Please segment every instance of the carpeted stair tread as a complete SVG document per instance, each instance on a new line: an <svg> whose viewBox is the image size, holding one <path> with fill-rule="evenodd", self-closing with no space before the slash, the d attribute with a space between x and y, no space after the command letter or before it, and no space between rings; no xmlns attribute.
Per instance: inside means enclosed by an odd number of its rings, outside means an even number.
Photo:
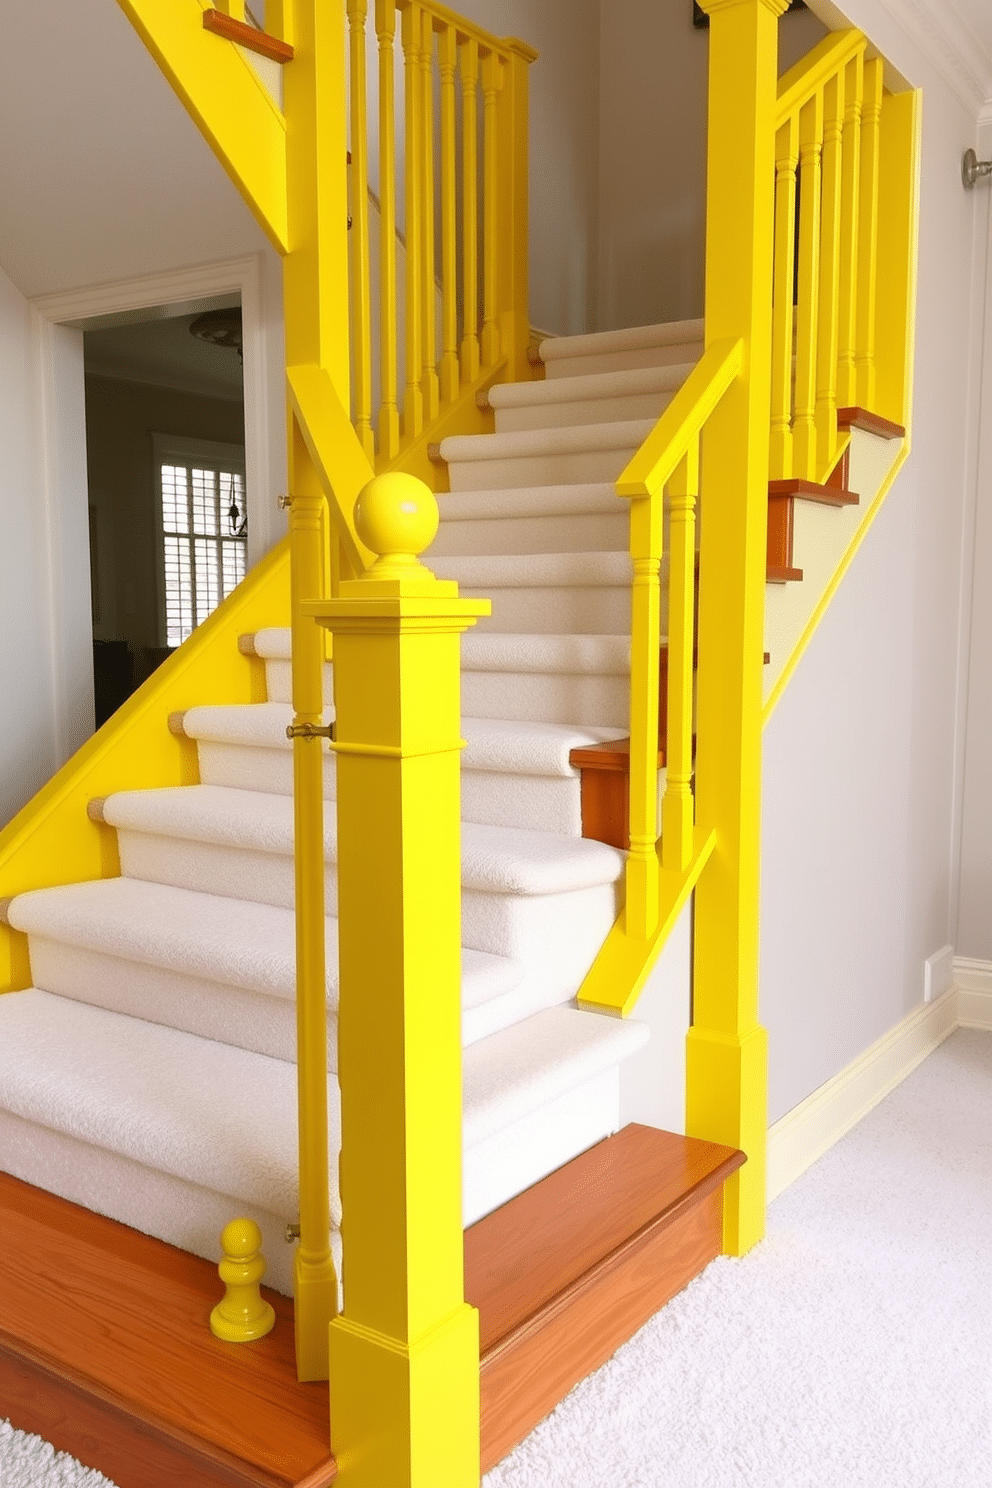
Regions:
<svg viewBox="0 0 992 1488"><path fill-rule="evenodd" d="M652 347L660 347L683 343L693 344L702 340L704 335L704 321L700 319L682 321L548 338L541 342L539 348L541 358L547 366L557 360L584 355L595 356Z"/></svg>
<svg viewBox="0 0 992 1488"><path fill-rule="evenodd" d="M656 367L641 368L609 373L592 373L547 381L528 381L495 385L488 393L489 405L496 410L530 407L551 409L562 403L620 398L630 394L675 391L695 367L695 360Z"/></svg>
<svg viewBox="0 0 992 1488"><path fill-rule="evenodd" d="M624 736L619 729L601 728L496 719L462 718L461 728L466 744L462 762L476 770L574 779L576 774L575 768L568 762L571 749L588 747Z"/></svg>
<svg viewBox="0 0 992 1488"><path fill-rule="evenodd" d="M542 634L538 635L469 631L462 637L462 671L486 672L581 674L626 676L630 670L630 637L621 635Z"/></svg>
<svg viewBox="0 0 992 1488"><path fill-rule="evenodd" d="M35 891L14 897L10 907L10 924L27 934L290 1001L295 999L295 920L292 910L123 877ZM462 952L463 1008L474 1008L512 991L519 984L524 968L512 959L465 948ZM338 1001L338 921L331 915L325 921L328 1005L335 1009Z"/></svg>
<svg viewBox="0 0 992 1488"><path fill-rule="evenodd" d="M29 988L0 999L0 1088L4 1110L24 1122L53 1129L74 1140L292 1220L297 1215L297 1073L293 1064ZM647 1042L648 1028L633 1021L605 1019L566 1008L551 1008L483 1040L465 1052L463 1076L464 1146L465 1152L609 1069ZM331 1220L340 1227L341 1211L335 1160L340 1149L340 1107L336 1080L328 1079L328 1132L331 1157Z"/></svg>
<svg viewBox="0 0 992 1488"><path fill-rule="evenodd" d="M293 718L292 704L279 702L260 702L245 704L217 705L200 705L185 711L182 717L182 732L191 739L207 742L283 749L292 752L293 744L286 731ZM333 708L324 709L323 724L333 722Z"/></svg>
<svg viewBox="0 0 992 1488"><path fill-rule="evenodd" d="M264 659L291 660L291 630L289 626L262 628L252 634L253 650L254 654Z"/></svg>
<svg viewBox="0 0 992 1488"><path fill-rule="evenodd" d="M632 576L631 560L628 552L606 552L550 553L443 557L432 566L438 577L456 580L464 591L495 588L614 587L629 589Z"/></svg>
<svg viewBox="0 0 992 1488"><path fill-rule="evenodd" d="M447 523L489 519L611 514L627 510L622 498L617 497L615 485L609 482L590 482L529 487L448 492L439 495L442 530ZM430 548L424 560L430 565Z"/></svg>
<svg viewBox="0 0 992 1488"><path fill-rule="evenodd" d="M4 1109L25 1121L55 1129L72 1138L290 1219L297 1215L297 1147L296 1070L293 1064L32 989L0 998L0 1085ZM328 1080L328 1131L331 1154L341 1146L337 1081ZM334 1183L331 1200L332 1222L340 1224L340 1203Z"/></svg>
<svg viewBox="0 0 992 1488"><path fill-rule="evenodd" d="M192 786L117 793L108 797L103 806L104 820L117 828L150 835L203 842L232 849L261 851L291 857L293 849L293 803L291 798L213 786ZM462 888L500 894L540 895L558 893L615 882L622 873L624 854L597 841L526 829L462 823ZM325 853L332 862L336 856L336 822L329 812L324 823Z"/></svg>
<svg viewBox="0 0 992 1488"><path fill-rule="evenodd" d="M649 1040L649 1026L634 1020L603 1018L565 1007L549 1008L465 1050L463 1065L464 1094L463 1106L465 1146L469 1147L536 1110L564 1090L581 1084L633 1055Z"/></svg>
<svg viewBox="0 0 992 1488"><path fill-rule="evenodd" d="M441 457L450 464L467 461L512 459L630 449L637 450L654 426L655 420L649 419L600 422L579 428L567 427L494 433L449 436L440 442Z"/></svg>

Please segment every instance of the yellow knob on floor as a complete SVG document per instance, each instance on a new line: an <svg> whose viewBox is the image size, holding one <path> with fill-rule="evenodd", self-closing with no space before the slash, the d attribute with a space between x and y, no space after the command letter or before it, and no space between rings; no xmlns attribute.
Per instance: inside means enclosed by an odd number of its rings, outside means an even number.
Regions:
<svg viewBox="0 0 992 1488"><path fill-rule="evenodd" d="M258 1224L247 1218L236 1218L223 1229L221 1240L223 1257L217 1269L226 1289L224 1297L212 1310L210 1318L211 1332L220 1339L234 1343L254 1341L266 1335L274 1326L275 1314L271 1305L261 1297L259 1285L266 1268L264 1259L260 1252L262 1237Z"/></svg>

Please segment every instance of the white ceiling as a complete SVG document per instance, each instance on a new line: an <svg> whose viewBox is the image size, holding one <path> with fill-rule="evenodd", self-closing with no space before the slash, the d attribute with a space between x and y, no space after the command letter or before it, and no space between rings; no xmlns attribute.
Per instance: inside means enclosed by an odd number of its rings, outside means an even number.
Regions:
<svg viewBox="0 0 992 1488"><path fill-rule="evenodd" d="M264 236L117 4L110 0L9 0L3 6L3 42L0 57L0 265L26 297L30 297L259 252Z"/></svg>
<svg viewBox="0 0 992 1488"><path fill-rule="evenodd" d="M110 378L141 382L236 401L243 398L242 366L236 350L210 344L192 336L189 327L197 314L163 319L159 318L108 328L86 330L84 342L86 372Z"/></svg>
<svg viewBox="0 0 992 1488"><path fill-rule="evenodd" d="M894 15L930 56L961 99L977 117L992 113L992 0L881 0L884 8Z"/></svg>

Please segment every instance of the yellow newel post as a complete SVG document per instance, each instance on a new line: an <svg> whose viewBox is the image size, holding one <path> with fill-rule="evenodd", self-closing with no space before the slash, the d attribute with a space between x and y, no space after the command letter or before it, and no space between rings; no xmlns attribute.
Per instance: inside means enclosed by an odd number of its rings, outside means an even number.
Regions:
<svg viewBox="0 0 992 1488"><path fill-rule="evenodd" d="M710 40L706 287L706 342L739 337L745 342L742 371L714 412L703 433L705 552L700 574L696 818L702 830L715 829L718 843L695 888L694 1023L687 1040L687 1132L744 1149L749 1160L725 1187L724 1249L739 1254L761 1237L764 1228L767 1079L767 1038L758 1021L758 961L763 618L769 448L772 240L777 82L777 24L788 0L701 0L711 17Z"/></svg>
<svg viewBox="0 0 992 1488"><path fill-rule="evenodd" d="M330 1326L332 1441L342 1488L473 1488L479 1481L479 1365L477 1312L464 1302L461 1191L460 883L459 822L459 636L490 604L459 599L455 583L439 581L415 559L437 531L437 504L426 486L411 476L393 472L370 481L359 497L354 521L363 540L381 557L361 579L341 583L339 599L307 607L334 634L340 943L339 1074L342 1093L341 1183L346 1309Z"/></svg>

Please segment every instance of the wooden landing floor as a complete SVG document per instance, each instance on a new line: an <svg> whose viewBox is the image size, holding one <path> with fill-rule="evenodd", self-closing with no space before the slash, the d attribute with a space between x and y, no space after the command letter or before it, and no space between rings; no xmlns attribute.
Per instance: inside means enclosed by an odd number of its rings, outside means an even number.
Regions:
<svg viewBox="0 0 992 1488"><path fill-rule="evenodd" d="M266 1291L278 1318L272 1334L248 1346L229 1346L212 1337L207 1318L221 1291L215 1266L0 1173L0 1413L106 1474L123 1488L172 1488L187 1481L199 1488L322 1488L333 1481L327 1385L296 1382L292 1303ZM745 1160L741 1152L631 1125L557 1171L465 1232L466 1296L481 1312L482 1471L494 1465L582 1378L595 1368L710 1261L720 1250L723 1181Z"/></svg>

